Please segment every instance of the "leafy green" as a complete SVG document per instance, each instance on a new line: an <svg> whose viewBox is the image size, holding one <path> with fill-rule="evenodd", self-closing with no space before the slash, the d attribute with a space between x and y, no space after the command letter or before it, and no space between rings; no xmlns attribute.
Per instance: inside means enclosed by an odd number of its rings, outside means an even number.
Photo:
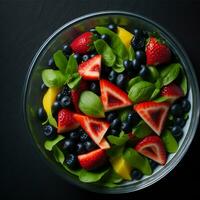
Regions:
<svg viewBox="0 0 200 200"><path fill-rule="evenodd" d="M51 112L49 113L48 114L48 120L50 124L56 128L57 128L57 122L55 118L53 116Z"/></svg>
<svg viewBox="0 0 200 200"><path fill-rule="evenodd" d="M95 48L98 53L102 55L103 61L104 64L109 67L113 66L115 64L116 58L115 54L114 54L112 49L111 48L104 40L100 39L99 39L95 41L94 44Z"/></svg>
<svg viewBox="0 0 200 200"><path fill-rule="evenodd" d="M83 169L81 168L77 169L73 169L73 170L69 168L69 167L64 164L63 163L63 167L69 172L74 175L79 176L81 172Z"/></svg>
<svg viewBox="0 0 200 200"><path fill-rule="evenodd" d="M58 70L48 69L46 69L42 71L42 79L44 83L47 87L59 87L64 85L66 80L66 77Z"/></svg>
<svg viewBox="0 0 200 200"><path fill-rule="evenodd" d="M112 158L114 157L118 157L122 155L124 150L124 145L120 146L111 146L111 148L107 150L107 155Z"/></svg>
<svg viewBox="0 0 200 200"><path fill-rule="evenodd" d="M150 100L148 99L150 98L152 94L155 89L155 88L154 84L153 84L149 82L143 81L141 81L133 85L128 93L128 96L134 103L138 103L146 100Z"/></svg>
<svg viewBox="0 0 200 200"><path fill-rule="evenodd" d="M56 139L52 140L49 140L45 141L44 146L46 150L51 151L54 146L59 142L64 139L64 136L60 135L58 135Z"/></svg>
<svg viewBox="0 0 200 200"><path fill-rule="evenodd" d="M63 164L63 163L65 159L64 153L55 145L56 146L53 146L52 152L53 150L53 155L54 157L57 162Z"/></svg>
<svg viewBox="0 0 200 200"><path fill-rule="evenodd" d="M109 135L107 138L110 143L118 146L124 145L129 139L128 134L124 134L124 135L118 137L118 136Z"/></svg>
<svg viewBox="0 0 200 200"><path fill-rule="evenodd" d="M78 73L73 73L75 74L72 74L70 81L68 82L68 86L71 90L72 89L76 88L79 84L82 78Z"/></svg>
<svg viewBox="0 0 200 200"><path fill-rule="evenodd" d="M153 100L156 102L164 102L169 100L170 99L166 96L161 96Z"/></svg>
<svg viewBox="0 0 200 200"><path fill-rule="evenodd" d="M152 66L150 66L148 67L150 74L150 76L148 78L149 81L153 83L160 77L159 73L156 67Z"/></svg>
<svg viewBox="0 0 200 200"><path fill-rule="evenodd" d="M135 58L135 54L134 50L131 45L130 45L128 49L129 59L130 60L134 60Z"/></svg>
<svg viewBox="0 0 200 200"><path fill-rule="evenodd" d="M103 117L105 116L103 106L99 96L98 96L94 93L90 91L85 91L81 93L79 101L79 105L78 103L80 110L85 114L94 117Z"/></svg>
<svg viewBox="0 0 200 200"><path fill-rule="evenodd" d="M151 128L143 121L140 121L136 127L135 128L134 127L132 131L134 135L134 136L140 139L141 139L151 134L152 132Z"/></svg>
<svg viewBox="0 0 200 200"><path fill-rule="evenodd" d="M120 109L119 112L119 117L122 122L127 120L128 115L131 110L130 108L122 108L124 109Z"/></svg>
<svg viewBox="0 0 200 200"><path fill-rule="evenodd" d="M176 140L172 134L169 130L165 130L162 134L161 137L164 144L165 148L168 153L174 153L176 152L178 148L178 144Z"/></svg>
<svg viewBox="0 0 200 200"><path fill-rule="evenodd" d="M126 89L128 93L129 91L133 85L141 81L143 81L143 79L139 76L137 76L133 78L128 81L127 88Z"/></svg>
<svg viewBox="0 0 200 200"><path fill-rule="evenodd" d="M151 167L147 158L146 158L141 155L136 151L132 148L129 148L124 152L123 157L130 165L131 166L134 168L138 169L139 170L146 175L151 175L152 173Z"/></svg>
<svg viewBox="0 0 200 200"><path fill-rule="evenodd" d="M177 82L180 86L185 96L187 94L188 88L187 79L184 72L182 68L181 67L180 73L177 79Z"/></svg>
<svg viewBox="0 0 200 200"><path fill-rule="evenodd" d="M150 98L151 100L156 98L160 92L160 89L159 88L155 88L155 89L152 94Z"/></svg>
<svg viewBox="0 0 200 200"><path fill-rule="evenodd" d="M62 73L66 73L65 72L67 66L67 62L68 62L66 57L62 51L60 50L56 51L53 55L53 58L56 66L59 68Z"/></svg>
<svg viewBox="0 0 200 200"><path fill-rule="evenodd" d="M120 73L124 71L125 69L124 65L123 64L123 59L122 59L119 57L117 57L116 62L112 67L112 69L118 73Z"/></svg>
<svg viewBox="0 0 200 200"><path fill-rule="evenodd" d="M98 33L102 35L102 34L106 34L106 35L110 36L111 42L111 47L116 55L123 59L128 59L129 55L127 50L125 46L121 40L118 36L117 34L105 27L96 26L98 27L95 28Z"/></svg>

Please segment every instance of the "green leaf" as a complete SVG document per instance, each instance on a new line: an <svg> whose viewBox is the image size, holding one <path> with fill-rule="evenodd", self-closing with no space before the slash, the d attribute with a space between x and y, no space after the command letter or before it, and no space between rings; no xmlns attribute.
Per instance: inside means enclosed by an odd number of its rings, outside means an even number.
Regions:
<svg viewBox="0 0 200 200"><path fill-rule="evenodd" d="M118 73L120 73L124 71L125 69L124 65L123 64L123 59L122 59L119 57L117 57L116 62L112 67L112 69Z"/></svg>
<svg viewBox="0 0 200 200"><path fill-rule="evenodd" d="M111 47L116 55L119 57L123 59L128 59L129 55L129 54L125 46L121 40L118 36L117 34L105 27L101 27L99 26L98 28L98 26L95 28L98 33L102 35L102 34L106 34L106 35L110 36L111 42Z"/></svg>
<svg viewBox="0 0 200 200"><path fill-rule="evenodd" d="M148 99L150 98L152 94L155 89L155 87L152 83L144 81L141 81L132 86L128 94L129 99L131 99L134 103L138 103L146 100L150 100Z"/></svg>
<svg viewBox="0 0 200 200"><path fill-rule="evenodd" d="M112 158L114 157L118 157L122 155L124 150L124 146L111 146L111 148L107 150L107 155Z"/></svg>
<svg viewBox="0 0 200 200"><path fill-rule="evenodd" d="M161 135L161 138L164 144L165 148L168 153L174 153L176 152L178 148L178 144L176 140L172 134L169 130L165 130Z"/></svg>
<svg viewBox="0 0 200 200"><path fill-rule="evenodd" d="M52 140L49 140L45 141L44 146L46 150L51 151L54 146L59 142L64 139L64 136L60 135L58 135L56 139Z"/></svg>
<svg viewBox="0 0 200 200"><path fill-rule="evenodd" d="M119 146L124 145L129 139L128 134L125 134L120 137L111 135L110 135L107 137L108 141L112 144Z"/></svg>
<svg viewBox="0 0 200 200"><path fill-rule="evenodd" d="M100 39L99 39L95 41L94 44L95 48L98 53L102 55L102 59L104 64L109 67L113 66L116 60L116 57L111 48L104 40Z"/></svg>
<svg viewBox="0 0 200 200"><path fill-rule="evenodd" d="M65 159L64 153L55 145L56 146L53 146L52 152L53 150L53 155L54 157L57 162L63 164L63 163Z"/></svg>
<svg viewBox="0 0 200 200"><path fill-rule="evenodd" d="M68 83L72 78L72 76L73 74L78 72L78 64L75 58L74 57L73 53L69 58L69 59L65 73L66 75L66 79Z"/></svg>
<svg viewBox="0 0 200 200"><path fill-rule="evenodd" d="M157 80L160 76L158 71L156 67L152 66L150 66L148 67L150 75L148 78L148 82L149 81L153 83L156 81L157 81Z"/></svg>
<svg viewBox="0 0 200 200"><path fill-rule="evenodd" d="M141 81L143 81L143 79L139 76L137 76L133 78L128 81L127 87L126 91L127 90L128 93L129 91L130 90L132 86Z"/></svg>
<svg viewBox="0 0 200 200"><path fill-rule="evenodd" d="M59 68L62 73L66 73L65 72L67 66L67 62L68 62L66 57L62 51L60 50L56 51L53 55L53 58L56 66Z"/></svg>
<svg viewBox="0 0 200 200"><path fill-rule="evenodd" d="M70 169L69 167L64 164L63 163L63 167L69 172L74 175L79 176L83 169L81 168L74 170Z"/></svg>
<svg viewBox="0 0 200 200"><path fill-rule="evenodd" d="M186 95L188 90L187 78L186 77L184 72L182 68L181 67L180 73L177 79L178 86L179 84L182 90L184 95Z"/></svg>
<svg viewBox="0 0 200 200"><path fill-rule="evenodd" d="M160 89L156 88L155 89L152 94L150 98L152 100L156 98L160 92Z"/></svg>
<svg viewBox="0 0 200 200"><path fill-rule="evenodd" d="M153 100L156 102L164 102L169 100L170 99L166 96L161 96Z"/></svg>
<svg viewBox="0 0 200 200"><path fill-rule="evenodd" d="M49 124L50 124L56 128L57 128L57 122L55 118L53 117L52 113L48 113L48 118Z"/></svg>
<svg viewBox="0 0 200 200"><path fill-rule="evenodd" d="M180 71L181 67L182 66L178 63L175 63L171 64L163 68L162 67L160 71L160 75L162 82L162 86L168 85L169 84L174 81L177 77Z"/></svg>
<svg viewBox="0 0 200 200"><path fill-rule="evenodd" d="M80 73L75 73L73 74L72 74L71 78L68 82L67 84L70 89L74 89L77 88L82 78L79 74Z"/></svg>
<svg viewBox="0 0 200 200"><path fill-rule="evenodd" d="M151 128L143 121L140 121L136 127L135 128L134 127L132 131L134 135L134 136L140 139L141 139L151 134L152 132Z"/></svg>
<svg viewBox="0 0 200 200"><path fill-rule="evenodd" d="M131 108L122 108L124 109L120 109L118 115L118 116L122 122L126 121L129 113L131 110Z"/></svg>
<svg viewBox="0 0 200 200"><path fill-rule="evenodd" d="M134 60L135 58L135 54L134 50L130 44L128 51L129 56L129 60Z"/></svg>
<svg viewBox="0 0 200 200"><path fill-rule="evenodd" d="M66 80L66 77L58 70L46 69L42 71L42 79L44 83L47 87L60 87L64 85Z"/></svg>
<svg viewBox="0 0 200 200"><path fill-rule="evenodd" d="M132 148L129 148L124 152L123 157L132 167L137 169L141 171L143 174L147 175L151 175L152 173L152 172L148 159L139 154L139 153Z"/></svg>

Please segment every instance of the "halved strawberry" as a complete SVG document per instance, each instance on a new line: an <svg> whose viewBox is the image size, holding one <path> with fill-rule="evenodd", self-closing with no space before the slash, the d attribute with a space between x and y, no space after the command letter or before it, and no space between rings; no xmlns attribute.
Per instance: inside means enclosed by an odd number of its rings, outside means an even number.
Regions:
<svg viewBox="0 0 200 200"><path fill-rule="evenodd" d="M171 56L171 52L169 48L164 44L160 42L154 37L151 36L146 46L145 53L146 51L146 64L149 65L156 65L166 63L170 60Z"/></svg>
<svg viewBox="0 0 200 200"><path fill-rule="evenodd" d="M80 75L83 79L88 80L99 80L100 76L101 66L101 55L97 55L84 62L79 65L78 71Z"/></svg>
<svg viewBox="0 0 200 200"><path fill-rule="evenodd" d="M105 111L109 111L125 107L132 105L132 103L129 99L127 94L122 90L115 85L110 82L106 80L100 80L100 82L101 98L104 108Z"/></svg>
<svg viewBox="0 0 200 200"><path fill-rule="evenodd" d="M70 111L67 109L61 109L58 113L58 124L57 133L62 133L73 130L79 127L80 125L74 118L74 113Z"/></svg>
<svg viewBox="0 0 200 200"><path fill-rule="evenodd" d="M163 143L159 136L155 136L151 135L146 137L135 146L135 150L137 151L143 155L149 158L162 165L164 165L165 164L167 160L166 153Z"/></svg>
<svg viewBox="0 0 200 200"><path fill-rule="evenodd" d="M163 87L161 91L161 96L164 96L168 98L171 103L172 103L176 100L179 99L179 98L184 96L182 89L177 85L174 83L172 83L168 85Z"/></svg>
<svg viewBox="0 0 200 200"><path fill-rule="evenodd" d="M79 164L80 162L81 167L87 170L91 170L96 169L101 166L106 162L107 156L105 150L99 149L92 151L88 153L84 154L78 156Z"/></svg>
<svg viewBox="0 0 200 200"><path fill-rule="evenodd" d="M160 135L162 130L164 126L165 121L167 116L170 105L168 102L163 102L159 103L157 102L149 101L147 102L143 102L138 104L134 106L134 109L140 116L152 129L154 131L159 135Z"/></svg>
<svg viewBox="0 0 200 200"><path fill-rule="evenodd" d="M105 121L90 117L83 115L78 114L74 114L74 117L76 121L80 123L81 126L86 132L94 142L98 145L99 145L103 138L106 132L110 125L110 124ZM103 144L104 147L105 144ZM102 145L99 146L103 147L102 146Z"/></svg>
<svg viewBox="0 0 200 200"><path fill-rule="evenodd" d="M94 40L94 36L92 32L86 32L82 34L73 40L70 46L71 47L73 52L82 54L87 53L90 49L92 45Z"/></svg>
<svg viewBox="0 0 200 200"><path fill-rule="evenodd" d="M73 89L71 92L72 101L74 105L76 112L80 113L81 112L78 105L79 99L81 92L87 89L88 87L88 85L86 81L82 80L81 81L78 88L77 89Z"/></svg>

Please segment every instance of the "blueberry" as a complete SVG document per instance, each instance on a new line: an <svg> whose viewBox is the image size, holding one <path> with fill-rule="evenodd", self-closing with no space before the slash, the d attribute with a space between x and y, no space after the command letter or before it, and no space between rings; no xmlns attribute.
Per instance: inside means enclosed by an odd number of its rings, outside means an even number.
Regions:
<svg viewBox="0 0 200 200"><path fill-rule="evenodd" d="M79 131L72 131L69 136L71 140L72 139L74 141L79 141L80 139L80 135L81 135Z"/></svg>
<svg viewBox="0 0 200 200"><path fill-rule="evenodd" d="M64 96L61 100L61 102L60 103L63 108L66 108L70 106L71 104L71 97L67 96Z"/></svg>
<svg viewBox="0 0 200 200"><path fill-rule="evenodd" d="M112 70L109 75L108 78L109 81L111 82L115 82L115 80L117 76L117 72L116 72L113 70Z"/></svg>
<svg viewBox="0 0 200 200"><path fill-rule="evenodd" d="M68 86L66 86L62 89L61 93L62 97L65 96L70 96L71 92Z"/></svg>
<svg viewBox="0 0 200 200"><path fill-rule="evenodd" d="M141 66L141 70L140 68L139 74L143 79L147 79L149 75L149 70L146 66L142 65Z"/></svg>
<svg viewBox="0 0 200 200"><path fill-rule="evenodd" d="M136 60L137 60L141 63L145 64L146 62L146 55L144 51L139 50L135 52L135 56Z"/></svg>
<svg viewBox="0 0 200 200"><path fill-rule="evenodd" d="M62 93L58 93L56 97L57 102L58 101L61 101L62 96L63 97Z"/></svg>
<svg viewBox="0 0 200 200"><path fill-rule="evenodd" d="M69 152L73 152L75 149L75 142L74 141L70 139L66 139L63 143L63 149Z"/></svg>
<svg viewBox="0 0 200 200"><path fill-rule="evenodd" d="M74 154L69 154L66 158L64 162L65 162L65 163L70 169L74 169L77 168L78 163L77 158Z"/></svg>
<svg viewBox="0 0 200 200"><path fill-rule="evenodd" d="M109 29L114 32L117 32L117 26L114 24L109 24L108 26L108 30Z"/></svg>
<svg viewBox="0 0 200 200"><path fill-rule="evenodd" d="M183 116L183 109L181 105L182 104L173 104L171 107L171 113L174 117L178 117Z"/></svg>
<svg viewBox="0 0 200 200"><path fill-rule="evenodd" d="M84 142L84 148L85 148L87 152L89 152L95 149L96 148L96 144L92 141L88 141Z"/></svg>
<svg viewBox="0 0 200 200"><path fill-rule="evenodd" d="M110 135L119 136L120 132L120 130L110 129L109 132Z"/></svg>
<svg viewBox="0 0 200 200"><path fill-rule="evenodd" d="M94 57L94 56L98 54L95 53L91 53L93 54L90 54L90 58Z"/></svg>
<svg viewBox="0 0 200 200"><path fill-rule="evenodd" d="M70 45L65 44L64 46L63 44L63 52L67 55L69 56L72 52L72 50L70 46Z"/></svg>
<svg viewBox="0 0 200 200"><path fill-rule="evenodd" d="M174 125L179 126L182 128L185 126L186 120L182 117L178 117L174 119Z"/></svg>
<svg viewBox="0 0 200 200"><path fill-rule="evenodd" d="M181 105L184 112L186 113L190 111L191 106L190 102L186 99L183 99Z"/></svg>
<svg viewBox="0 0 200 200"><path fill-rule="evenodd" d="M56 132L56 128L52 127L54 126L49 125L45 125L43 128L43 132L46 137L51 140L55 138L57 136Z"/></svg>
<svg viewBox="0 0 200 200"><path fill-rule="evenodd" d="M109 75L111 71L111 68L104 66L102 66L101 69L101 76L106 78L106 80Z"/></svg>
<svg viewBox="0 0 200 200"><path fill-rule="evenodd" d="M42 108L44 107L40 107L38 110L37 115L38 115L38 119L42 122L46 121L47 119L47 115L44 109Z"/></svg>
<svg viewBox="0 0 200 200"><path fill-rule="evenodd" d="M84 154L85 152L85 148L83 144L82 143L78 143L76 146L76 152L79 156L79 154Z"/></svg>
<svg viewBox="0 0 200 200"><path fill-rule="evenodd" d="M138 170L134 169L134 171L132 173L132 178L136 180L140 180L142 178L143 174Z"/></svg>
<svg viewBox="0 0 200 200"><path fill-rule="evenodd" d="M96 29L95 28L91 28L89 31L95 34L97 33Z"/></svg>
<svg viewBox="0 0 200 200"><path fill-rule="evenodd" d="M127 133L131 132L132 128L131 123L129 122L122 122L121 127L122 130Z"/></svg>
<svg viewBox="0 0 200 200"><path fill-rule="evenodd" d="M47 90L48 88L43 82L40 87L41 91L43 92Z"/></svg>
<svg viewBox="0 0 200 200"><path fill-rule="evenodd" d="M89 55L86 54L82 56L82 61L84 62L88 60L89 59Z"/></svg>
<svg viewBox="0 0 200 200"><path fill-rule="evenodd" d="M140 71L138 70L142 69L140 68L141 64L140 64L139 60L133 59L135 60L131 61L131 64L133 69L136 73Z"/></svg>
<svg viewBox="0 0 200 200"><path fill-rule="evenodd" d="M53 115L56 115L61 107L60 102L59 101L55 101L52 106L52 111Z"/></svg>
<svg viewBox="0 0 200 200"><path fill-rule="evenodd" d="M48 67L51 67L53 69L57 69L57 67L56 66L53 58L50 58L48 62Z"/></svg>
<svg viewBox="0 0 200 200"><path fill-rule="evenodd" d="M158 163L153 160L149 159L149 162L152 170L154 170L158 165Z"/></svg>
<svg viewBox="0 0 200 200"><path fill-rule="evenodd" d="M83 142L90 140L90 138L87 133L83 133L80 137L80 141Z"/></svg>
<svg viewBox="0 0 200 200"><path fill-rule="evenodd" d="M121 125L121 121L117 118L118 119L114 119L111 124L110 127L111 129L115 129L116 130L120 129Z"/></svg>
<svg viewBox="0 0 200 200"><path fill-rule="evenodd" d="M117 119L117 113L115 112L109 112L106 116L107 121L111 123L116 117Z"/></svg>
<svg viewBox="0 0 200 200"><path fill-rule="evenodd" d="M131 61L128 60L124 60L123 63L124 66L127 71L128 71L132 69L132 65Z"/></svg>
<svg viewBox="0 0 200 200"><path fill-rule="evenodd" d="M175 138L181 138L182 134L183 136L183 131L180 126L173 126L171 130L171 131Z"/></svg>
<svg viewBox="0 0 200 200"><path fill-rule="evenodd" d="M141 119L139 115L135 112L129 112L128 116L127 117L127 122L128 122L132 125L133 125L137 124L140 120Z"/></svg>
<svg viewBox="0 0 200 200"><path fill-rule="evenodd" d="M98 95L100 94L100 90L99 83L97 82L92 82L90 85L90 90Z"/></svg>
<svg viewBox="0 0 200 200"><path fill-rule="evenodd" d="M140 38L143 34L143 31L140 29L133 29L133 33L135 37L139 36Z"/></svg>
<svg viewBox="0 0 200 200"><path fill-rule="evenodd" d="M145 45L145 39L146 38L142 37L135 35L137 36L133 37L132 41L131 39L131 44L134 50L144 49Z"/></svg>
<svg viewBox="0 0 200 200"><path fill-rule="evenodd" d="M82 58L80 54L76 53L75 52L74 57L77 61L79 64L81 62Z"/></svg>
<svg viewBox="0 0 200 200"><path fill-rule="evenodd" d="M125 74L118 74L116 78L116 85L121 88L125 88L124 87L126 83L126 78Z"/></svg>
<svg viewBox="0 0 200 200"><path fill-rule="evenodd" d="M108 44L110 44L111 41L109 36L105 34L102 34L100 38L106 42Z"/></svg>

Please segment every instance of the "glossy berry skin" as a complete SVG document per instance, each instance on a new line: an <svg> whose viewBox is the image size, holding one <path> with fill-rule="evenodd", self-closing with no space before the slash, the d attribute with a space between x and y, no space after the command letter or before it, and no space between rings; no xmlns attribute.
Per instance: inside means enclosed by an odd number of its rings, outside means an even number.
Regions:
<svg viewBox="0 0 200 200"><path fill-rule="evenodd" d="M125 74L118 74L116 78L116 85L120 88L124 88L124 87L126 83L126 78Z"/></svg>
<svg viewBox="0 0 200 200"><path fill-rule="evenodd" d="M99 95L100 94L100 90L99 83L97 82L92 82L90 85L90 90L96 94Z"/></svg>
<svg viewBox="0 0 200 200"><path fill-rule="evenodd" d="M53 69L57 69L57 67L56 66L53 58L50 58L48 62L48 67L51 67Z"/></svg>
<svg viewBox="0 0 200 200"><path fill-rule="evenodd" d="M75 52L74 57L77 61L79 64L81 62L82 58L80 54L76 53Z"/></svg>
<svg viewBox="0 0 200 200"><path fill-rule="evenodd" d="M52 111L53 115L56 115L61 107L60 102L59 101L55 101L52 106Z"/></svg>
<svg viewBox="0 0 200 200"><path fill-rule="evenodd" d="M108 26L108 30L109 29L114 32L117 32L117 26L114 24L109 24Z"/></svg>
<svg viewBox="0 0 200 200"><path fill-rule="evenodd" d="M152 170L154 170L158 165L158 163L153 160L149 159L149 162Z"/></svg>
<svg viewBox="0 0 200 200"><path fill-rule="evenodd" d="M56 100L59 101L60 101L63 96L62 93L58 93L56 97Z"/></svg>
<svg viewBox="0 0 200 200"><path fill-rule="evenodd" d="M47 115L44 109L42 108L44 107L40 107L38 110L37 115L38 115L38 119L42 122L46 121L47 119Z"/></svg>
<svg viewBox="0 0 200 200"><path fill-rule="evenodd" d="M183 131L180 126L173 126L171 130L171 131L175 138L179 138L182 137L183 133Z"/></svg>
<svg viewBox="0 0 200 200"><path fill-rule="evenodd" d="M131 61L127 60L125 60L124 59L123 64L126 70L131 70L132 65Z"/></svg>
<svg viewBox="0 0 200 200"><path fill-rule="evenodd" d="M95 34L97 33L96 29L95 28L91 28L89 31Z"/></svg>
<svg viewBox="0 0 200 200"><path fill-rule="evenodd" d="M70 169L76 169L77 168L78 160L77 162L77 157L73 154L69 154L66 158L64 162Z"/></svg>
<svg viewBox="0 0 200 200"><path fill-rule="evenodd" d="M115 112L111 112L109 113L108 113L106 117L107 121L111 123L113 120L117 118L117 113Z"/></svg>
<svg viewBox="0 0 200 200"><path fill-rule="evenodd" d="M86 54L82 56L82 60L83 62L87 61L90 57L90 56Z"/></svg>
<svg viewBox="0 0 200 200"><path fill-rule="evenodd" d="M80 136L81 136L79 131L72 131L69 136L70 139L74 141L79 141L80 140Z"/></svg>
<svg viewBox="0 0 200 200"><path fill-rule="evenodd" d="M113 83L114 83L117 76L117 72L116 72L113 70L112 70L109 75L108 78L109 81Z"/></svg>
<svg viewBox="0 0 200 200"><path fill-rule="evenodd" d="M143 65L141 65L141 68L139 72L139 74L145 81L147 79L149 75L149 71L147 67Z"/></svg>
<svg viewBox="0 0 200 200"><path fill-rule="evenodd" d="M111 135L118 136L120 132L120 130L110 129L109 131L109 135Z"/></svg>
<svg viewBox="0 0 200 200"><path fill-rule="evenodd" d="M110 125L110 128L113 129L117 130L120 129L121 125L121 121L117 118L118 119L114 119Z"/></svg>
<svg viewBox="0 0 200 200"><path fill-rule="evenodd" d="M132 128L131 123L127 122L122 122L121 127L122 130L127 133L131 132Z"/></svg>
<svg viewBox="0 0 200 200"><path fill-rule="evenodd" d="M49 125L45 125L43 128L43 132L46 137L51 140L55 138L57 136L56 131L56 130L53 126Z"/></svg>
<svg viewBox="0 0 200 200"><path fill-rule="evenodd" d="M90 141L85 141L87 142L83 142L85 143L83 144L86 151L89 152L95 149L96 148L96 144L95 146L94 142Z"/></svg>
<svg viewBox="0 0 200 200"><path fill-rule="evenodd" d="M141 65L139 60L133 59L135 60L131 61L131 65L133 70L134 70L135 73L138 73L141 68L140 69L140 65Z"/></svg>
<svg viewBox="0 0 200 200"><path fill-rule="evenodd" d="M78 155L83 154L84 154L86 150L85 149L84 145L82 143L78 143L77 145L76 143L76 152Z"/></svg>
<svg viewBox="0 0 200 200"><path fill-rule="evenodd" d="M63 143L63 149L67 151L68 152L73 152L75 149L75 142L74 141L70 139L66 139Z"/></svg>
<svg viewBox="0 0 200 200"><path fill-rule="evenodd" d="M142 37L143 35L143 31L140 29L133 29L133 33L135 37Z"/></svg>
<svg viewBox="0 0 200 200"><path fill-rule="evenodd" d="M183 99L181 103L182 108L185 113L189 112L191 107L191 105L189 101L187 99Z"/></svg>
<svg viewBox="0 0 200 200"><path fill-rule="evenodd" d="M67 96L64 96L61 100L60 105L61 103L62 108L66 108L70 106L71 104L71 97Z"/></svg>
<svg viewBox="0 0 200 200"><path fill-rule="evenodd" d="M132 173L132 178L135 180L140 180L142 178L143 174L138 170L134 169L134 171Z"/></svg>
<svg viewBox="0 0 200 200"><path fill-rule="evenodd" d="M136 61L137 59L140 63L145 64L146 62L146 55L144 51L139 50L135 52L135 55Z"/></svg>
<svg viewBox="0 0 200 200"><path fill-rule="evenodd" d="M182 104L173 104L171 108L171 114L175 117L181 117L183 114L183 109L181 105Z"/></svg>
<svg viewBox="0 0 200 200"><path fill-rule="evenodd" d="M87 133L83 133L80 137L80 141L82 142L86 142L86 141L90 140L90 138Z"/></svg>
<svg viewBox="0 0 200 200"><path fill-rule="evenodd" d="M144 49L145 45L145 39L146 38L142 37L136 35L136 37L133 37L132 41L131 39L131 44L134 50L137 50Z"/></svg>
<svg viewBox="0 0 200 200"><path fill-rule="evenodd" d="M106 42L108 44L110 44L110 37L108 35L104 34L102 34L100 38Z"/></svg>
<svg viewBox="0 0 200 200"><path fill-rule="evenodd" d="M66 44L64 45L63 46L63 52L67 55L69 56L72 52L72 50L70 46Z"/></svg>
<svg viewBox="0 0 200 200"><path fill-rule="evenodd" d="M182 117L178 117L174 119L174 125L179 126L182 128L185 126L186 122L186 120Z"/></svg>

